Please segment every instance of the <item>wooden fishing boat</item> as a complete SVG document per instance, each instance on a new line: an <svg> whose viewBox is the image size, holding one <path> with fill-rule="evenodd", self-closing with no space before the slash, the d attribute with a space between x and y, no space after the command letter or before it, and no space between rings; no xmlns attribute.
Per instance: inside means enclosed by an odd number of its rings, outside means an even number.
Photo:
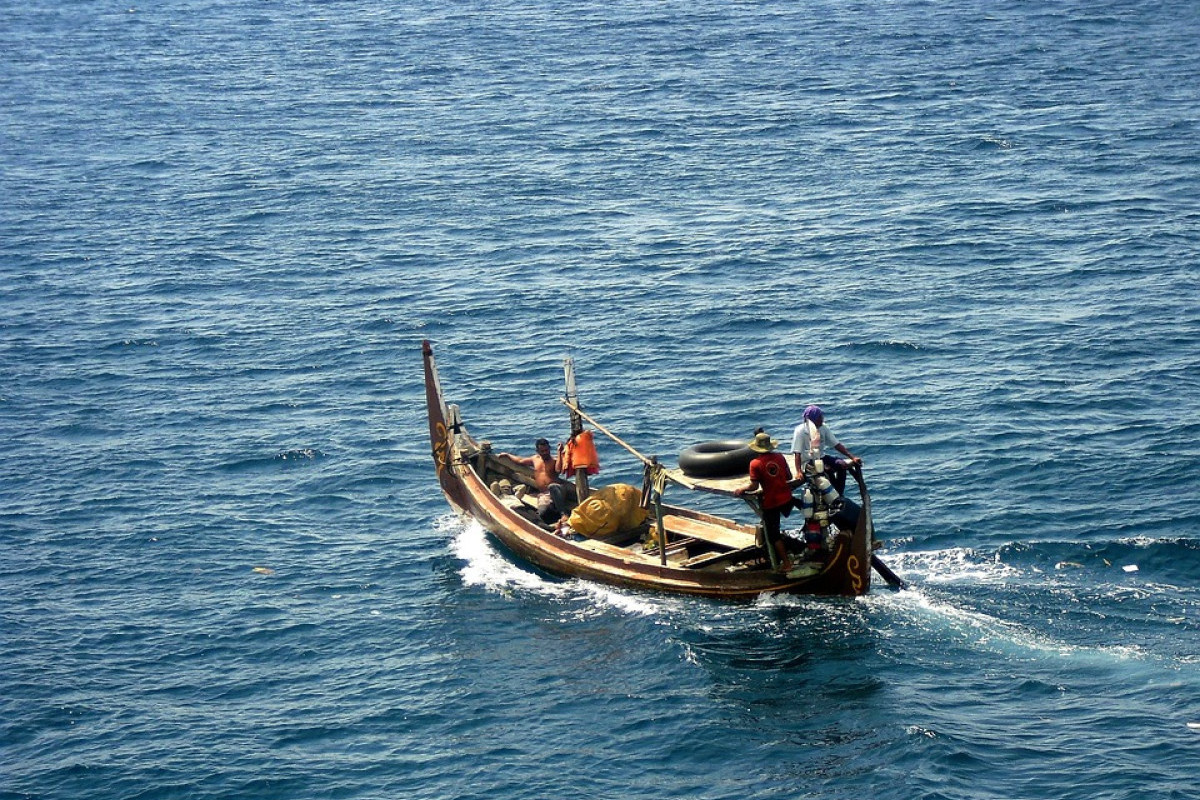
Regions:
<svg viewBox="0 0 1200 800"><path fill-rule="evenodd" d="M762 526L664 502L666 488L726 497L744 511L755 507L753 498L739 499L732 492L749 481L747 477L697 479L642 455L579 407L570 360L566 360L567 392L562 401L570 410L573 436L583 432L583 420L642 461L644 472L637 523L597 536L583 536L542 520L537 511L534 471L469 434L456 405L446 403L429 341L422 343L428 417L433 457L440 486L453 509L476 520L513 554L554 575L579 578L627 588L723 598L753 599L767 592L857 596L870 591L874 540L870 500L859 470L854 475L860 496L829 523L823 545L806 551L802 541L790 572L781 572L772 549L762 546ZM570 505L605 493L588 484L588 470L581 468L562 486Z"/></svg>

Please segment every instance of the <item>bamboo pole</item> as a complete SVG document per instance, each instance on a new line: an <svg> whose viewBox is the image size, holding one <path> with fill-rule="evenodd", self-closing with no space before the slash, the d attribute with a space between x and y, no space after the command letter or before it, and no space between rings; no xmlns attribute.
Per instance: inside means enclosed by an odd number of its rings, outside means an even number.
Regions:
<svg viewBox="0 0 1200 800"><path fill-rule="evenodd" d="M616 443L626 449L643 463L647 465L651 464L651 459L638 451L633 447L621 439L596 420L581 409L577 404L566 398L560 398L561 402L565 405L575 414L590 422L594 427Z"/></svg>
<svg viewBox="0 0 1200 800"><path fill-rule="evenodd" d="M598 430L614 442L628 451L644 464L648 466L655 463L656 459L644 455L608 429L594 418L585 412L575 403L566 398L560 398L560 401L572 411L588 421ZM683 475L677 471L672 471L666 474L669 480L688 489L697 489L697 484L689 480Z"/></svg>
<svg viewBox="0 0 1200 800"><path fill-rule="evenodd" d="M578 394L573 359L567 356L564 360L564 372L567 398L569 401L568 406L571 411L571 445L574 446L575 437L579 435L583 429L581 418L581 412L578 407ZM581 503L587 498L590 492L588 482L588 476L586 467L575 469L577 501Z"/></svg>
<svg viewBox="0 0 1200 800"><path fill-rule="evenodd" d="M653 495L654 499L656 522L656 526L660 556L660 563L664 568L667 564L667 538L663 520L662 499L661 493L655 490Z"/></svg>

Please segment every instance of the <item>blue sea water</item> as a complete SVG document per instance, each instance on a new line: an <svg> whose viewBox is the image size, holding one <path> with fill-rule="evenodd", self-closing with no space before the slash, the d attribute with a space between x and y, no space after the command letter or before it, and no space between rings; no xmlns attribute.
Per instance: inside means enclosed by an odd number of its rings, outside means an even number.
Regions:
<svg viewBox="0 0 1200 800"><path fill-rule="evenodd" d="M0 798L652 798L1111 799L1200 797L1200 50L1200 5L1171 1L811 2L687 0L257 3L0 3ZM433 340L447 391L475 433L513 451L564 433L561 358L575 357L584 405L629 443L667 459L695 440L745 435L759 424L783 438L808 402L824 404L834 431L865 459L885 559L912 587L855 600L772 597L737 605L628 592L547 577L512 559L438 495L424 427L419 345ZM603 480L637 478L620 448L602 442Z"/></svg>

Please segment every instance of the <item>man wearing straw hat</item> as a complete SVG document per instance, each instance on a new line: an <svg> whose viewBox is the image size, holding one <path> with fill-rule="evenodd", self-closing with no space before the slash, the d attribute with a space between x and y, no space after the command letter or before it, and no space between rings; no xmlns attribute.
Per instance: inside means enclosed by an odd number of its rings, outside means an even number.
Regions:
<svg viewBox="0 0 1200 800"><path fill-rule="evenodd" d="M760 454L751 461L749 466L750 484L733 491L738 497L762 488L762 516L766 546L773 547L778 557L778 566L782 572L789 572L793 567L781 533L781 517L789 515L794 503L791 491L793 479L786 458L775 449L779 442L760 429L748 445L750 449Z"/></svg>

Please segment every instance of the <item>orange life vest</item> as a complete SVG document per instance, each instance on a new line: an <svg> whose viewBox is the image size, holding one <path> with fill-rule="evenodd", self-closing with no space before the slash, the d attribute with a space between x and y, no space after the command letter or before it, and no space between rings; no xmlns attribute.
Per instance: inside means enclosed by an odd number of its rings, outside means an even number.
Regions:
<svg viewBox="0 0 1200 800"><path fill-rule="evenodd" d="M570 439L567 443L566 450L566 470L568 474L573 474L580 469L586 469L589 475L598 474L600 466L591 431L584 430Z"/></svg>

